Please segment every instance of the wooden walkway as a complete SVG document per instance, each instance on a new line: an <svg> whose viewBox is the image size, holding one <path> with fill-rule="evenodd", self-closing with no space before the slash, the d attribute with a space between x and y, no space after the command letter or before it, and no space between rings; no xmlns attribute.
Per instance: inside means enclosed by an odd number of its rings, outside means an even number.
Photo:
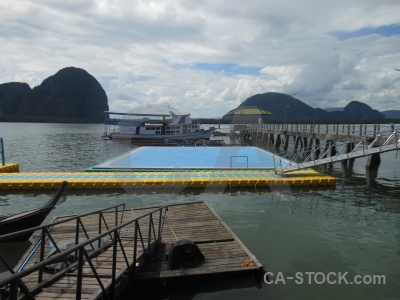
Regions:
<svg viewBox="0 0 400 300"><path fill-rule="evenodd" d="M146 280L150 283L156 282L164 284L172 283L177 284L182 281L186 282L196 280L205 280L218 277L218 278L238 276L252 276L256 274L260 275L263 271L263 266L220 218L208 204L203 202L187 205L181 205L169 207L166 221L164 225L163 238L164 247L160 248L155 261L146 265L142 271L136 277L136 281L142 285ZM196 243L205 257L204 263L200 267L174 270L170 270L168 266L167 255L172 244L179 240L183 240L187 239ZM247 261L251 261L252 266L242 266Z"/></svg>
<svg viewBox="0 0 400 300"><path fill-rule="evenodd" d="M138 241L135 254L135 227L133 223L120 229L121 244L114 246L105 247L99 254L84 263L82 271L77 267L69 270L59 278L53 279L54 274L47 272L33 272L22 278L22 282L31 290L36 290L34 299L91 299L101 299L106 298L103 291L107 290L109 298L114 299L128 286L133 287L143 287L143 282L153 286L156 282L169 283L177 283L181 281L207 279L219 277L262 275L263 267L228 227L205 202L190 203L168 206L166 213L161 220L156 213L151 221L149 216L138 220L144 242ZM188 239L196 243L205 256L205 260L199 267L174 270L169 270L166 256L172 244L181 239ZM131 209L107 214L104 222L99 222L99 215L90 215L81 219L82 226L86 229L88 240L99 234L99 223L107 223L110 228L116 224L122 224L155 210L157 208L146 208L144 209ZM44 258L54 248L53 243L60 245L60 241L75 240L76 222L71 221L56 226L50 231L53 241L46 238L44 250ZM22 272L40 261L40 254L41 244L35 249L35 242L21 260L19 265L24 264ZM155 236L160 219L163 223L162 236L162 243L157 247L150 246L148 235L151 241ZM82 287L77 297L77 280L82 280ZM154 248L154 252L147 256L142 255L149 248ZM80 242L86 238L80 230ZM102 241L107 244L113 237L109 239L105 237ZM153 229L149 229L151 222L155 222ZM84 248L90 251L90 245ZM107 232L106 228L100 232Z"/></svg>

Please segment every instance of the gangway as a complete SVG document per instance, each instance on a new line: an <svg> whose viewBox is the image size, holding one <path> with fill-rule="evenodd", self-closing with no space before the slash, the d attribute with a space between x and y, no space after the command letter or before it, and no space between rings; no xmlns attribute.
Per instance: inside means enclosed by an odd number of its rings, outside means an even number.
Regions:
<svg viewBox="0 0 400 300"><path fill-rule="evenodd" d="M288 157L283 156L288 154L274 154L273 156L275 172L283 174L291 171L314 167L326 164L367 156L374 154L382 153L396 150L400 150L400 141L397 130L396 130L388 134L381 132L374 137L371 142L371 137L365 136L358 140L352 139L344 141L338 141L329 143L329 146L322 150L320 146L319 146L314 149L307 147L300 149L299 152L290 157L289 164L287 161ZM336 154L328 156L334 149ZM336 151L337 147L341 150Z"/></svg>
<svg viewBox="0 0 400 300"><path fill-rule="evenodd" d="M21 235L28 232L39 233L39 238L34 242L15 272L2 257L0 260L12 274L7 278L0 281L0 290L6 293L7 299L52 299L62 295L63 299L116 299L118 295L134 278L149 258L154 254L161 242L162 229L166 215L167 206L146 209L139 217L134 214L124 218L125 209L125 205L121 204L86 214L62 217L49 224L6 235L0 236L0 241L7 238L11 235ZM63 249L61 245L70 245Z"/></svg>

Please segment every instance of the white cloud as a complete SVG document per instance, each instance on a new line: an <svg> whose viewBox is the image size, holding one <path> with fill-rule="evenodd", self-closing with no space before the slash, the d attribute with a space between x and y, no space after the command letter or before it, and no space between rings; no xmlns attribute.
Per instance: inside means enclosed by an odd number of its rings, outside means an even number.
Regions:
<svg viewBox="0 0 400 300"><path fill-rule="evenodd" d="M297 93L296 97L314 107L342 106L353 100L361 101L379 110L398 109L400 92L399 80L400 74L392 69L400 67L394 64L400 61L400 35L381 36L377 34L342 40L335 39L333 32L351 32L366 28L394 25L394 30L399 30L400 1L342 0L331 2L311 0L275 2L249 0L244 3L235 1L131 0L78 0L62 2L48 0L22 1L1 0L0 5L0 83L12 81L25 81L32 87L66 66L80 67L86 70L101 82L107 93L111 110L127 110L139 105L169 104L184 112L191 112L194 117L221 116L254 94L275 91L291 94ZM259 69L259 74L239 74L195 68L196 64L252 66Z"/></svg>

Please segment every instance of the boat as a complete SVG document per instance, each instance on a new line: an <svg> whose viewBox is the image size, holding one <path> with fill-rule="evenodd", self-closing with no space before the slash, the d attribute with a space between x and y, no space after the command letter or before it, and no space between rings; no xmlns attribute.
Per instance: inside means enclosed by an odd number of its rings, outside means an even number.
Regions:
<svg viewBox="0 0 400 300"><path fill-rule="evenodd" d="M213 135L216 136L227 136L228 134L228 133L220 131L218 131L218 130L214 132Z"/></svg>
<svg viewBox="0 0 400 300"><path fill-rule="evenodd" d="M106 110L105 115L105 132L103 136L104 139L119 140L142 141L154 142L155 141L162 141L162 143L167 143L171 140L198 140L202 139L209 140L215 131L214 127L205 129L198 123L192 121L189 114L176 114L172 111L169 111L169 114L143 114L110 112Z"/></svg>
<svg viewBox="0 0 400 300"><path fill-rule="evenodd" d="M10 236L6 238L2 238L2 236L8 234L23 230L30 228L36 227L40 225L55 206L64 195L67 188L68 182L64 181L59 188L53 197L44 205L42 207L16 213L3 216L0 216L0 243L19 242L25 241L29 239L33 232L29 232L25 234L20 235Z"/></svg>

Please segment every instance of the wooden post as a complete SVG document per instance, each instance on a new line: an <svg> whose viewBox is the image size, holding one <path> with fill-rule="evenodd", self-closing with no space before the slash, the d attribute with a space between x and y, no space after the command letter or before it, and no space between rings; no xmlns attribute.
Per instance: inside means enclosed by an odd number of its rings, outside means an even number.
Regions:
<svg viewBox="0 0 400 300"><path fill-rule="evenodd" d="M299 144L300 138L298 136L294 136L294 151L298 151L297 150Z"/></svg>
<svg viewBox="0 0 400 300"><path fill-rule="evenodd" d="M316 158L318 158L320 154L320 141L319 139L315 139L316 147L315 154Z"/></svg>
<svg viewBox="0 0 400 300"><path fill-rule="evenodd" d="M279 148L281 144L281 137L279 133L278 132L275 144L276 149L277 148Z"/></svg>
<svg viewBox="0 0 400 300"><path fill-rule="evenodd" d="M366 166L367 169L377 169L379 166L381 162L380 153L375 153L369 156L368 157L368 158Z"/></svg>
<svg viewBox="0 0 400 300"><path fill-rule="evenodd" d="M308 144L308 142L306 137L303 138L304 146L305 147L303 147L305 151L305 153L308 153L308 148L307 150Z"/></svg>
<svg viewBox="0 0 400 300"><path fill-rule="evenodd" d="M324 154L322 158L326 158L327 156L327 149L329 148L329 144L330 144L329 140L327 140L325 141Z"/></svg>
<svg viewBox="0 0 400 300"><path fill-rule="evenodd" d="M355 145L354 147L354 142L353 142L351 143L350 144L350 151L348 152L350 152L354 149ZM356 158L351 158L349 159L350 163L354 163L355 159Z"/></svg>
<svg viewBox="0 0 400 300"><path fill-rule="evenodd" d="M284 150L286 151L288 147L289 138L290 137L286 134L284 138Z"/></svg>
<svg viewBox="0 0 400 300"><path fill-rule="evenodd" d="M269 143L274 144L274 135L275 134L271 133L269 135Z"/></svg>
<svg viewBox="0 0 400 300"><path fill-rule="evenodd" d="M336 154L336 147L333 141L329 141L331 146L331 151L330 155L333 156L337 155Z"/></svg>

